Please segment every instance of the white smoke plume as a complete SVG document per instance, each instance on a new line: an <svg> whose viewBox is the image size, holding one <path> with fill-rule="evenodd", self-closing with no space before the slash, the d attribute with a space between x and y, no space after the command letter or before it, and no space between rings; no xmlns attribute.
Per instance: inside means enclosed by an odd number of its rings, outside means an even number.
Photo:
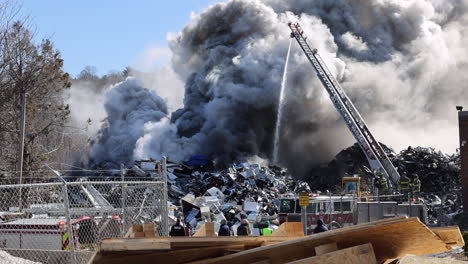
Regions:
<svg viewBox="0 0 468 264"><path fill-rule="evenodd" d="M101 127L101 122L107 115L105 111L103 103L105 98L103 91L99 91L96 89L94 84L88 81L82 81L80 82L74 82L68 92L67 97L67 102L72 109L70 121L71 125L78 128L86 128L87 136L95 136ZM88 120L92 121L88 124Z"/></svg>
<svg viewBox="0 0 468 264"><path fill-rule="evenodd" d="M113 164L127 163L132 160L132 154L137 140L144 135L144 125L148 122L157 122L168 115L167 107L163 99L154 92L142 87L141 83L133 78L129 78L109 89L106 93L106 98L104 106L107 114L106 120L90 150L91 164L94 164L106 161L112 161Z"/></svg>
<svg viewBox="0 0 468 264"><path fill-rule="evenodd" d="M123 138L131 129L139 130L132 137L131 144L119 150L128 159L167 156L172 159L182 160L193 154L205 154L222 162L242 161L256 155L262 158L271 158L276 113L282 72L289 40L287 22L299 20L314 47L318 48L319 52L351 98L379 140L398 149L411 145L427 145L437 147L447 152L453 152L457 145L457 121L454 105L468 105L468 91L464 86L468 80L468 50L464 46L468 39L468 2L463 0L446 1L436 0L351 0L285 0L232 0L211 6L197 17L171 40L173 68L185 83L184 107L172 113L170 121L164 111L156 117L132 121L120 120L115 133ZM302 51L295 44L290 59L283 129L281 133L280 163L289 167L296 176L304 175L312 165L329 159L342 148L351 145L354 140L336 111ZM110 155L105 149L113 144L106 144L93 156ZM110 128L108 136L115 134Z"/></svg>

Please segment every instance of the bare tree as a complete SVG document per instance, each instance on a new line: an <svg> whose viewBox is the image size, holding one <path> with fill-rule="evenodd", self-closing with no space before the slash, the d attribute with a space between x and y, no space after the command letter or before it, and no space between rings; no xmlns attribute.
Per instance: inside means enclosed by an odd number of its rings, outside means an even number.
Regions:
<svg viewBox="0 0 468 264"><path fill-rule="evenodd" d="M21 94L28 94L26 113L26 135L24 151L24 170L31 170L39 168L55 154L58 145L62 145L64 128L70 113L69 106L64 104L63 91L70 87L69 76L63 70L63 62L58 51L53 46L50 40L45 39L39 44L34 43L31 31L20 22L15 22L3 28L2 33L3 38L0 45L0 148L4 150L0 154L1 166L10 170L14 168L17 161L17 146L19 142L19 137L21 114Z"/></svg>

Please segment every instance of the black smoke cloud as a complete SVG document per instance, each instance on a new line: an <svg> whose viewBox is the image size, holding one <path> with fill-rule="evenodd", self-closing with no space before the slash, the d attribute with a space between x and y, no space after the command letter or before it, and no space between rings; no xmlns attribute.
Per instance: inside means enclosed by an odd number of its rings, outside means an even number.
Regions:
<svg viewBox="0 0 468 264"><path fill-rule="evenodd" d="M309 37L311 44L317 48L330 69L355 103L379 140L400 148L413 144L451 148L457 140L434 142L435 137L449 138L456 129L456 118L453 114L453 105L468 102L468 92L462 85L468 81L465 74L468 59L464 45L467 39L467 1L413 1L393 0L371 1L317 0L265 1L233 0L211 6L198 16L170 41L173 68L185 83L184 107L167 116L144 120L136 122L139 137L132 137L131 143L124 152L129 160L149 157L156 158L165 155L177 160L183 160L194 154L205 154L223 163L246 160L253 156L271 159L275 123L282 73L289 41L287 22L299 20ZM294 42L290 60L281 138L280 163L290 168L296 176L304 175L312 165L329 159L336 152L354 141L315 75L314 70Z"/></svg>

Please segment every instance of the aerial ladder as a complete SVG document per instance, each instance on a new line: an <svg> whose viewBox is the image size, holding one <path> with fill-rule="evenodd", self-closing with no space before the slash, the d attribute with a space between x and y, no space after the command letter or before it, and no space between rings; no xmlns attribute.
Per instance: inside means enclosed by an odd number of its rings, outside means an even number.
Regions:
<svg viewBox="0 0 468 264"><path fill-rule="evenodd" d="M381 174L387 179L390 188L395 189L391 186L398 186L400 175L389 159L385 152L368 128L366 124L354 105L345 92L331 73L318 53L317 49L312 49L307 40L307 36L297 21L296 23L288 23L291 33L291 38L295 38L314 68L319 79L327 91L333 104L344 120L349 129L357 141L360 147L365 154L371 168L375 174Z"/></svg>

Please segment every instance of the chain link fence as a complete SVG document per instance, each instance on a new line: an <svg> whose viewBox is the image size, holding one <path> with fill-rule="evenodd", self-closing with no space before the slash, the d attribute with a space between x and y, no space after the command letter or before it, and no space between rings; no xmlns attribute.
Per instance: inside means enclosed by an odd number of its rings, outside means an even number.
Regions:
<svg viewBox="0 0 468 264"><path fill-rule="evenodd" d="M164 164L160 164L159 168L149 172L151 177L139 178L135 177L111 176L95 178L75 178L75 181L68 181L58 178L52 182L39 182L42 180L23 180L27 184L15 184L16 179L10 178L6 181L1 178L0 193L0 263L19 263L23 264L38 263L87 263L99 248L99 242L104 239L126 237L132 224L155 223L155 236L168 236L169 232L167 196L167 181Z"/></svg>

